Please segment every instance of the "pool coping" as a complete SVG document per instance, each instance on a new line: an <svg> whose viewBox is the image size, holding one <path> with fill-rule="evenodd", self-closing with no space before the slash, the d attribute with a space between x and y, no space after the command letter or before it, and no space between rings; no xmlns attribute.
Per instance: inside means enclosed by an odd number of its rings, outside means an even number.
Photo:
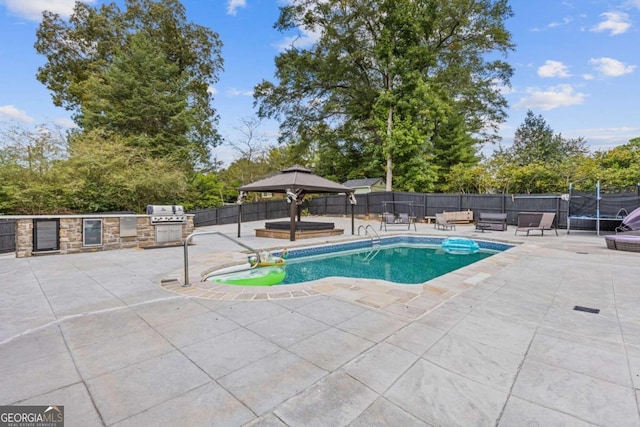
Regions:
<svg viewBox="0 0 640 427"><path fill-rule="evenodd" d="M160 285L163 289L180 295L209 300L264 301L300 298L322 295L328 295L376 309L406 319L418 319L466 290L487 279L527 251L523 244L518 242L484 238L472 240L510 246L508 250L497 252L492 256L420 284L399 284L377 279L363 279L333 276L307 282L269 287L241 286L199 281L185 287L179 279L171 278L162 280ZM239 264L237 256L234 262L233 257L221 258L217 262L209 260L209 269L203 270L202 261L200 279L213 270ZM363 240L361 237L319 245L304 245L290 250L295 250L352 243ZM422 235L408 235L413 240L415 237L442 240L442 236ZM395 238L406 236L401 234L386 237Z"/></svg>

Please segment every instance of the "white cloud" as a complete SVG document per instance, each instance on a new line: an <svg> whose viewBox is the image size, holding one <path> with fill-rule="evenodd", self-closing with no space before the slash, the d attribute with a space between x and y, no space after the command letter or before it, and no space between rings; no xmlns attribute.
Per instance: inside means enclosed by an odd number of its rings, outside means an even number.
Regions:
<svg viewBox="0 0 640 427"><path fill-rule="evenodd" d="M249 97L253 96L253 91L251 90L242 90L234 88L231 88L226 91L227 96L231 97L242 96L249 96Z"/></svg>
<svg viewBox="0 0 640 427"><path fill-rule="evenodd" d="M558 26L566 25L572 22L573 20L573 18L569 16L562 19L564 20L561 21L555 21L548 24L548 27L551 28L560 27Z"/></svg>
<svg viewBox="0 0 640 427"><path fill-rule="evenodd" d="M592 74L583 74L583 79L586 80L591 80L595 79L595 76Z"/></svg>
<svg viewBox="0 0 640 427"><path fill-rule="evenodd" d="M616 77L631 73L635 69L636 65L627 65L620 61L611 58L604 57L600 58L594 58L590 59L590 62L598 72L605 76L610 77Z"/></svg>
<svg viewBox="0 0 640 427"><path fill-rule="evenodd" d="M321 36L321 31L311 30L299 28L300 34L295 36L286 37L279 43L276 46L279 51L283 51L287 49L292 47L301 48L306 48L311 46L319 40Z"/></svg>
<svg viewBox="0 0 640 427"><path fill-rule="evenodd" d="M73 128L77 127L77 125L74 121L69 118L61 118L53 120L54 124L66 129Z"/></svg>
<svg viewBox="0 0 640 427"><path fill-rule="evenodd" d="M27 113L23 111L18 109L12 105L6 105L4 106L0 106L0 116L8 119L26 123L30 123L35 120L27 114Z"/></svg>
<svg viewBox="0 0 640 427"><path fill-rule="evenodd" d="M559 61L547 60L544 65L540 66L537 71L537 74L541 77L545 78L556 77L560 77L562 78L571 76L568 72L568 67Z"/></svg>
<svg viewBox="0 0 640 427"><path fill-rule="evenodd" d="M640 9L640 0L627 0L627 2L625 4L629 7L634 7Z"/></svg>
<svg viewBox="0 0 640 427"><path fill-rule="evenodd" d="M67 19L72 14L75 3L75 0L0 0L0 3L4 4L9 12L9 13L34 21L40 21L42 17L42 12L45 10L56 13ZM86 4L93 4L97 0L82 0Z"/></svg>
<svg viewBox="0 0 640 427"><path fill-rule="evenodd" d="M628 143L632 139L636 137L640 132L640 127L632 127L628 126L627 127L595 128L578 129L573 132L574 134L584 136L587 140L591 149L594 150L608 150L620 145Z"/></svg>
<svg viewBox="0 0 640 427"><path fill-rule="evenodd" d="M218 92L218 91L214 86L210 86L207 88L207 92L212 95L216 95Z"/></svg>
<svg viewBox="0 0 640 427"><path fill-rule="evenodd" d="M610 35L617 35L625 33L629 29L631 25L629 21L629 15L623 12L616 11L608 12L600 14L604 19L604 20L596 26L591 29L591 31L599 32L606 31L610 31Z"/></svg>
<svg viewBox="0 0 640 427"><path fill-rule="evenodd" d="M246 7L246 0L229 0L227 4L227 14L235 16L237 12L237 9Z"/></svg>
<svg viewBox="0 0 640 427"><path fill-rule="evenodd" d="M535 109L550 110L556 108L582 104L586 96L585 93L575 92L571 85L564 84L551 87L545 90L540 90L536 88L526 88L527 95L521 99L515 107L518 108Z"/></svg>

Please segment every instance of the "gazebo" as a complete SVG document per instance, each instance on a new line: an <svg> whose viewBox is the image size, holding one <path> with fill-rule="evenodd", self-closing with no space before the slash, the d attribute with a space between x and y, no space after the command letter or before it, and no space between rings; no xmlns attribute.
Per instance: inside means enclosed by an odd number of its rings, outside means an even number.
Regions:
<svg viewBox="0 0 640 427"><path fill-rule="evenodd" d="M238 199L239 210L238 217L238 237L240 237L240 228L242 213L242 204L248 192L266 192L286 194L287 200L290 204L290 212L289 235L290 241L295 241L297 225L299 228L301 223L296 224L296 216L300 216L300 207L306 195L316 193L344 193L351 204L352 234L354 234L354 211L353 207L356 203L353 189L313 174L312 171L299 165L295 165L281 171L275 175L240 187Z"/></svg>

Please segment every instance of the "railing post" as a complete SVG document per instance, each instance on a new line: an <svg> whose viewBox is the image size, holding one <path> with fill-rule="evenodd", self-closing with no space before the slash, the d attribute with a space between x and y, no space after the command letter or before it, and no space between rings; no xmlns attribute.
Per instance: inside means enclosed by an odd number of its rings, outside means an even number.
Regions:
<svg viewBox="0 0 640 427"><path fill-rule="evenodd" d="M258 251L220 232L216 231L210 231L206 232L196 232L192 233L185 238L184 247L184 282L182 286L186 287L190 286L189 272L188 257L188 245L190 241L194 236L201 235L209 235L216 234L226 238L232 241L242 247L251 251L255 253L259 263L260 261L260 255Z"/></svg>

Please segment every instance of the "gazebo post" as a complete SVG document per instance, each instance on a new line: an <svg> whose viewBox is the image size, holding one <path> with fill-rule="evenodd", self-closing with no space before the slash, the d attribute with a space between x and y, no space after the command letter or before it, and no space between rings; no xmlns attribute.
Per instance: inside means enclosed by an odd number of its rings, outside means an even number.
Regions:
<svg viewBox="0 0 640 427"><path fill-rule="evenodd" d="M240 204L239 207L238 212L237 231L237 237L240 238L241 236L241 230L242 212L242 204Z"/></svg>
<svg viewBox="0 0 640 427"><path fill-rule="evenodd" d="M354 204L351 204L351 217L352 235L356 234L355 233L355 213Z"/></svg>
<svg viewBox="0 0 640 427"><path fill-rule="evenodd" d="M295 230L296 226L295 221L296 213L297 209L295 200L291 200L290 203L290 241L295 241Z"/></svg>
<svg viewBox="0 0 640 427"><path fill-rule="evenodd" d="M237 231L237 237L240 238L241 236L241 230L242 212L242 208L246 195L245 191L240 191L236 202L238 206L238 210Z"/></svg>

